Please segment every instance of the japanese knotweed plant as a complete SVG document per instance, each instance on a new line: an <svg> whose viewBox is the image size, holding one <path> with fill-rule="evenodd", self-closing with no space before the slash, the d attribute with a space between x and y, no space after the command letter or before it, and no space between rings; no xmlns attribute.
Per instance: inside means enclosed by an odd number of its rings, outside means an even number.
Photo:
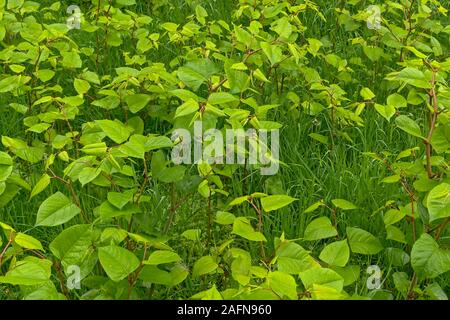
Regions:
<svg viewBox="0 0 450 320"><path fill-rule="evenodd" d="M22 193L36 205L34 230L50 233L50 238L33 237L23 226L0 223L4 235L0 238L0 283L12 289L15 296L30 299L138 299L169 297L208 299L342 299L363 297L353 286L360 279L361 267L350 257L385 253L389 261L402 267L411 264L415 274L400 272L393 274L398 291L408 297L435 297L442 292L437 282L428 281L450 269L449 252L438 246L450 214L448 171L449 118L448 57L442 48L448 48L448 29L434 15L446 15L446 9L436 1L393 3L386 0L382 8L393 16L384 18L381 29L351 39L371 61L388 58L400 62L384 68L391 93L386 106L375 103L374 83L366 83L354 96L355 74L363 68L362 59L341 57L326 40L312 37L305 22L311 17L326 22L321 6L311 1L239 0L230 22L211 19L203 6L197 4L182 25L134 12L135 0L92 0L70 24L60 17L66 10L59 1L48 6L32 1L0 0L1 77L0 82L1 103L21 119L22 132L9 132L1 137L3 149L0 153L0 207L5 211ZM322 117L330 127L326 134L311 132L310 137L333 148L338 138L352 142L351 131L364 125L363 112L372 106L388 121L396 114L395 124L421 144L401 153L370 154L393 172L384 182L400 183L407 196L389 202L381 209L391 247L361 227L339 228L337 214L358 207L344 199L317 202L304 212L309 215L322 207L330 209L330 216L317 217L307 225L301 240L321 246L318 257L283 235L263 234L273 212L286 210L296 199L285 194L271 194L247 188L237 195L232 183L234 176L257 174L264 165L251 163L247 152L242 164L201 161L177 164L170 156L172 150L184 142L180 138L171 139L177 130L193 131L199 121L204 130L280 130L283 126L276 116L308 117L312 122ZM177 235L171 231L188 198L194 198L203 217ZM358 12L360 1L349 1L353 15L343 6L335 11L349 32L363 27L365 11ZM246 142L257 150L267 149L262 139L247 137ZM266 164L284 164L269 152L265 152ZM429 115L429 122L417 123L422 111ZM204 147L216 146L212 140L200 139ZM184 285L199 293L184 295ZM155 222L163 205L167 214ZM438 30L434 36L427 36L426 30ZM373 46L381 41L387 50ZM73 25L78 18L80 29Z"/></svg>

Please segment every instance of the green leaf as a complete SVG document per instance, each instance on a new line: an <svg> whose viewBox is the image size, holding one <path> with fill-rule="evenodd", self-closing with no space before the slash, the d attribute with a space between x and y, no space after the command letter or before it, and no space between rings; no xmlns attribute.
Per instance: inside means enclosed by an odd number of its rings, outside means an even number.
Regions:
<svg viewBox="0 0 450 320"><path fill-rule="evenodd" d="M84 186L97 178L101 172L100 170L95 168L90 167L86 167L82 169L78 177L79 180L83 187Z"/></svg>
<svg viewBox="0 0 450 320"><path fill-rule="evenodd" d="M239 217L234 220L233 225L233 229L232 233L240 236L251 241L267 241L263 234L254 230L248 219L247 219L243 217Z"/></svg>
<svg viewBox="0 0 450 320"><path fill-rule="evenodd" d="M147 106L147 105L151 100L151 96L146 94L134 94L128 96L124 99L128 106L129 110L133 113L137 113Z"/></svg>
<svg viewBox="0 0 450 320"><path fill-rule="evenodd" d="M196 300L200 300L198 299L205 300L223 300L223 298L219 291L217 290L216 285L213 285L210 289L200 292L192 296L191 299Z"/></svg>
<svg viewBox="0 0 450 320"><path fill-rule="evenodd" d="M93 241L91 227L90 225L74 225L64 230L50 243L49 247L54 256L60 260L65 268L71 265L81 265L84 259L89 252L89 249L92 245Z"/></svg>
<svg viewBox="0 0 450 320"><path fill-rule="evenodd" d="M95 122L109 138L118 144L120 144L126 141L129 137L131 133L131 129L118 120L96 120Z"/></svg>
<svg viewBox="0 0 450 320"><path fill-rule="evenodd" d="M128 203L133 199L134 191L132 190L128 190L122 193L116 192L109 192L107 196L108 201L117 208L121 209Z"/></svg>
<svg viewBox="0 0 450 320"><path fill-rule="evenodd" d="M197 91L200 87L207 79L200 73L190 68L184 67L180 67L177 72L177 75L180 80L186 85L195 91Z"/></svg>
<svg viewBox="0 0 450 320"><path fill-rule="evenodd" d="M391 94L387 99L387 105L394 107L395 109L400 108L406 107L407 105L407 100L401 95L397 93L393 93L395 94Z"/></svg>
<svg viewBox="0 0 450 320"><path fill-rule="evenodd" d="M370 255L379 253L383 248L383 247L378 239L370 233L364 230L358 228L348 227L346 230L349 244L352 252L361 254Z"/></svg>
<svg viewBox="0 0 450 320"><path fill-rule="evenodd" d="M137 257L131 252L121 247L110 245L111 246L102 247L98 248L98 254L100 262L103 268L110 279L117 282L125 278L139 267L140 263Z"/></svg>
<svg viewBox="0 0 450 320"><path fill-rule="evenodd" d="M108 201L104 201L100 206L99 212L102 219L108 219L115 218L125 216L130 216L134 214L139 213L141 212L140 208L135 204L130 203L119 209Z"/></svg>
<svg viewBox="0 0 450 320"><path fill-rule="evenodd" d="M441 183L430 191L427 198L427 206L430 217L430 222L440 219L445 218L450 216L450 184L446 183Z"/></svg>
<svg viewBox="0 0 450 320"><path fill-rule="evenodd" d="M395 120L397 126L401 129L409 134L422 139L426 139L422 136L422 134L421 130L419 126L415 121L404 115L400 115L402 116L398 116Z"/></svg>
<svg viewBox="0 0 450 320"><path fill-rule="evenodd" d="M155 265L171 263L181 261L181 257L176 253L172 251L166 250L161 250L157 251L154 251L149 257L147 261L144 261L144 264L151 265Z"/></svg>
<svg viewBox="0 0 450 320"><path fill-rule="evenodd" d="M40 261L32 260L25 260L17 262L15 266L11 270L7 272L5 276L0 276L0 283L4 283L8 284L29 286L38 285L48 282L51 274L50 268L51 266L51 262L47 260Z"/></svg>
<svg viewBox="0 0 450 320"><path fill-rule="evenodd" d="M398 74L395 78L406 83L416 87L425 89L429 89L431 88L431 84L423 72L415 68L410 67L406 67L401 71Z"/></svg>
<svg viewBox="0 0 450 320"><path fill-rule="evenodd" d="M239 101L239 99L231 94L230 93L222 92L218 92L216 93L212 93L209 97L207 102L213 105L220 104L218 105L223 104Z"/></svg>
<svg viewBox="0 0 450 320"><path fill-rule="evenodd" d="M350 255L350 250L346 239L341 241L337 241L327 245L322 251L319 256L320 259L325 262L329 265L344 267L347 263L349 259Z"/></svg>
<svg viewBox="0 0 450 320"><path fill-rule="evenodd" d="M309 206L304 212L304 213L308 213L313 212L322 206L324 206L324 204L323 200L321 200Z"/></svg>
<svg viewBox="0 0 450 320"><path fill-rule="evenodd" d="M74 81L74 86L76 90L79 95L83 95L88 92L91 86L90 85L86 80L78 79L76 78Z"/></svg>
<svg viewBox="0 0 450 320"><path fill-rule="evenodd" d="M414 244L411 253L411 264L414 270L420 279L429 278L434 278L450 270L450 251L441 249L436 241L428 234L423 234Z"/></svg>
<svg viewBox="0 0 450 320"><path fill-rule="evenodd" d="M384 215L383 219L386 226L394 224L400 221L405 217L406 213L403 211L398 210L394 209L389 209Z"/></svg>
<svg viewBox="0 0 450 320"><path fill-rule="evenodd" d="M273 66L278 63L282 61L283 57L282 50L279 45L273 45L269 43L265 42L261 42L260 45L263 51L267 57L270 61L272 65Z"/></svg>
<svg viewBox="0 0 450 320"><path fill-rule="evenodd" d="M222 225L229 225L233 224L236 217L234 214L227 212L222 211L218 211L216 215L215 222Z"/></svg>
<svg viewBox="0 0 450 320"><path fill-rule="evenodd" d="M7 153L3 152L0 151L0 182L6 181L11 174L13 170L13 163L12 159Z"/></svg>
<svg viewBox="0 0 450 320"><path fill-rule="evenodd" d="M388 225L387 227L386 225L386 230L387 234L386 239L396 241L402 243L406 243L406 239L404 233L398 228L392 225Z"/></svg>
<svg viewBox="0 0 450 320"><path fill-rule="evenodd" d="M366 101L371 100L375 97L375 95L369 88L365 87L362 90L361 88L360 94Z"/></svg>
<svg viewBox="0 0 450 320"><path fill-rule="evenodd" d="M36 250L44 250L40 241L33 237L29 235L20 232L15 235L14 242L23 248L27 249Z"/></svg>
<svg viewBox="0 0 450 320"><path fill-rule="evenodd" d="M61 55L63 59L62 58L62 63L63 67L68 68L81 68L82 66L82 61L78 53L74 51L69 51L71 52L62 52Z"/></svg>
<svg viewBox="0 0 450 320"><path fill-rule="evenodd" d="M448 150L450 149L450 122L449 122L445 125L441 125L436 128L433 134L431 142L434 149L437 153L444 153Z"/></svg>
<svg viewBox="0 0 450 320"><path fill-rule="evenodd" d="M320 142L324 144L328 144L329 140L328 142L328 137L325 136L320 134L314 133L310 133L309 136L310 137L315 140Z"/></svg>
<svg viewBox="0 0 450 320"><path fill-rule="evenodd" d="M193 277L197 277L210 273L214 272L218 267L218 265L214 260L214 258L210 256L206 256L202 257L196 261L193 267L192 275Z"/></svg>
<svg viewBox="0 0 450 320"><path fill-rule="evenodd" d="M261 199L261 203L262 207L265 212L268 212L280 209L284 207L297 200L297 199L291 197L286 195L271 195L273 196L269 196L262 198Z"/></svg>
<svg viewBox="0 0 450 320"><path fill-rule="evenodd" d="M315 259L309 255L309 252L299 245L293 242L288 241L284 241L279 244L276 252L277 258L278 270L284 272L291 274L297 274L303 271L307 270L311 268L316 268L320 267L319 263Z"/></svg>
<svg viewBox="0 0 450 320"><path fill-rule="evenodd" d="M112 96L107 96L101 99L93 101L92 104L92 105L100 107L107 110L112 110L116 108L120 105L120 100L117 96L111 95Z"/></svg>
<svg viewBox="0 0 450 320"><path fill-rule="evenodd" d="M392 118L393 115L395 115L396 109L391 105L384 106L379 104L375 104L374 108L375 106L376 111L388 121Z"/></svg>
<svg viewBox="0 0 450 320"><path fill-rule="evenodd" d="M40 206L37 215L36 222L36 226L55 226L60 225L67 222L80 213L82 210L72 203L70 199L60 192L57 192L51 196L44 201Z"/></svg>
<svg viewBox="0 0 450 320"><path fill-rule="evenodd" d="M306 289L312 289L313 285L321 285L336 289L338 292L342 291L344 283L344 279L340 275L334 271L330 269L324 268L313 268L315 269L310 269L300 273L299 276Z"/></svg>
<svg viewBox="0 0 450 320"><path fill-rule="evenodd" d="M298 300L297 293L297 285L295 279L290 275L286 273L278 271L274 271L268 273L267 280L268 284L271 289L279 296L288 298L292 300Z"/></svg>
<svg viewBox="0 0 450 320"><path fill-rule="evenodd" d="M175 119L176 118L192 114L193 113L199 111L199 107L198 103L194 100L192 99L190 99L177 108L175 115Z"/></svg>
<svg viewBox="0 0 450 320"><path fill-rule="evenodd" d="M332 202L335 206L343 210L352 210L357 209L357 206L356 206L352 203L346 200L342 199L333 199Z"/></svg>
<svg viewBox="0 0 450 320"><path fill-rule="evenodd" d="M327 217L321 217L314 220L306 227L304 235L304 239L310 241L314 241L327 238L336 236L338 234L336 230L332 225L331 220Z"/></svg>

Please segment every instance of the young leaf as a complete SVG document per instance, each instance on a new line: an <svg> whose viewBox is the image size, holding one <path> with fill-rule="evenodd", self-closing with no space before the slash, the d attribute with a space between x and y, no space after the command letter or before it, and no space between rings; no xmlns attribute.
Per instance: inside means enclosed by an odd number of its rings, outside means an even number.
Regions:
<svg viewBox="0 0 450 320"><path fill-rule="evenodd" d="M50 177L48 174L44 174L41 178L36 184L32 190L31 194L30 195L30 199L32 199L32 198L40 193L45 190L50 183Z"/></svg>
<svg viewBox="0 0 450 320"><path fill-rule="evenodd" d="M332 202L335 206L343 210L352 210L357 209L357 206L356 206L352 203L346 200L342 199L333 199Z"/></svg>
<svg viewBox="0 0 450 320"><path fill-rule="evenodd" d="M262 207L265 212L268 212L280 209L284 207L297 200L297 199L291 197L286 195L271 195L273 196L269 196L261 198L261 203Z"/></svg>

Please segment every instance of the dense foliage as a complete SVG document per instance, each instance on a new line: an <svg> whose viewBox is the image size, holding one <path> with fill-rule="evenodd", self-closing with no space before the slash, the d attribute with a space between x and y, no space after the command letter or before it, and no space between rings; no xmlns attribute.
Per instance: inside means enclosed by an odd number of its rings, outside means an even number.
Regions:
<svg viewBox="0 0 450 320"><path fill-rule="evenodd" d="M426 0L372 1L247 0L183 1L98 0L75 3L42 1L0 0L0 232L0 299L166 299L446 299L449 291L450 147L450 30L448 1ZM261 165L210 163L203 160L191 165L171 162L171 151L184 141L171 138L176 129L193 130L194 121L201 121L204 130L280 130L280 159L266 151L266 163L281 166L275 176L261 175ZM265 148L262 140L247 138L256 150ZM80 6L80 22L75 9L66 10L72 3ZM368 7L377 4L380 21ZM206 139L202 143L206 146L214 143Z"/></svg>

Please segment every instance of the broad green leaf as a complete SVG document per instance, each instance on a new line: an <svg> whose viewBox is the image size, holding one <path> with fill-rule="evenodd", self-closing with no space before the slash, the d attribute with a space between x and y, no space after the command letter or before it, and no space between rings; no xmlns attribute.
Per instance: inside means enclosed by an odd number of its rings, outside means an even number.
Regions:
<svg viewBox="0 0 450 320"><path fill-rule="evenodd" d="M401 95L397 93L393 93L395 94L391 94L387 99L387 105L394 107L395 109L400 108L406 107L407 105L407 100Z"/></svg>
<svg viewBox="0 0 450 320"><path fill-rule="evenodd" d="M396 125L401 129L409 134L422 139L426 139L422 136L422 134L421 130L419 126L415 121L408 117L404 115L401 115L395 119Z"/></svg>
<svg viewBox="0 0 450 320"><path fill-rule="evenodd" d="M112 110L116 108L120 105L120 100L117 96L111 95L112 96L107 96L101 99L93 101L92 104L92 105L97 106L104 109L108 110Z"/></svg>
<svg viewBox="0 0 450 320"><path fill-rule="evenodd" d="M376 111L388 121L395 115L396 110L394 106L390 105L386 105L386 106L378 104L375 104L375 107Z"/></svg>
<svg viewBox="0 0 450 320"><path fill-rule="evenodd" d="M128 203L133 199L134 191L132 190L128 190L122 193L116 192L109 192L107 196L108 201L118 209L120 210L121 209Z"/></svg>
<svg viewBox="0 0 450 320"><path fill-rule="evenodd" d="M324 206L324 204L323 200L321 200L317 202L308 207L304 212L304 213L308 213L313 212L322 206Z"/></svg>
<svg viewBox="0 0 450 320"><path fill-rule="evenodd" d="M283 57L282 50L279 45L273 45L269 43L265 42L261 42L260 45L263 51L267 57L270 61L272 65L273 66L278 63L282 61Z"/></svg>
<svg viewBox="0 0 450 320"><path fill-rule="evenodd" d="M146 94L134 94L128 96L124 99L128 106L129 110L133 113L137 113L146 107L149 102L150 102L151 98L151 96Z"/></svg>
<svg viewBox="0 0 450 320"><path fill-rule="evenodd" d="M57 192L51 196L44 201L40 206L37 215L36 222L36 226L55 226L60 225L67 222L80 213L81 209L76 206L70 199L60 192Z"/></svg>
<svg viewBox="0 0 450 320"><path fill-rule="evenodd" d="M82 61L78 53L74 51L69 51L71 52L62 52L61 55L63 59L62 58L62 63L63 67L72 69L77 68L81 68L82 66Z"/></svg>
<svg viewBox="0 0 450 320"><path fill-rule="evenodd" d="M184 103L179 107L177 109L175 114L175 118L176 118L192 114L193 113L198 111L199 110L199 106L197 102L195 100L191 99L190 99Z"/></svg>
<svg viewBox="0 0 450 320"><path fill-rule="evenodd" d="M294 277L286 273L278 271L273 271L268 274L267 278L267 282L270 288L279 296L288 298L292 300L298 300L297 293L297 285Z"/></svg>
<svg viewBox="0 0 450 320"><path fill-rule="evenodd" d="M200 292L192 296L190 299L197 300L223 300L223 298L220 292L217 290L216 285L213 285L210 289Z"/></svg>
<svg viewBox="0 0 450 320"><path fill-rule="evenodd" d="M450 184L446 183L441 183L430 191L427 198L427 204L428 210L430 217L430 221L434 221L440 219L445 218L450 216Z"/></svg>
<svg viewBox="0 0 450 320"><path fill-rule="evenodd" d="M340 292L343 288L344 283L344 279L340 275L334 271L330 269L324 268L314 268L316 269L311 269L300 273L300 278L306 289L311 289L314 284L324 285L335 289Z"/></svg>
<svg viewBox="0 0 450 320"><path fill-rule="evenodd" d="M276 254L277 256L277 260L278 270L284 272L291 274L296 275L303 271L307 270L311 268L317 268L321 266L314 258L310 256L309 252L299 245L293 242L283 241L277 248Z"/></svg>
<svg viewBox="0 0 450 320"><path fill-rule="evenodd" d="M193 267L192 275L193 277L197 277L210 273L214 272L218 267L218 265L215 261L213 257L209 256L206 256L202 257L196 261Z"/></svg>
<svg viewBox="0 0 450 320"><path fill-rule="evenodd" d="M219 104L217 105L233 102L239 101L239 99L231 94L230 93L222 92L217 92L211 94L208 99L208 103L209 103L213 105Z"/></svg>
<svg viewBox="0 0 450 320"><path fill-rule="evenodd" d="M363 98L363 99L367 101L368 100L372 100L375 96L375 95L369 88L365 87L362 90L361 88L360 94Z"/></svg>
<svg viewBox="0 0 450 320"><path fill-rule="evenodd" d="M135 204L129 203L124 206L120 209L113 205L108 201L104 201L100 206L99 210L100 216L100 217L104 219L108 219L120 217L125 216L130 216L134 214L139 213L141 212L140 208Z"/></svg>
<svg viewBox="0 0 450 320"><path fill-rule="evenodd" d="M232 233L240 236L251 241L267 241L263 234L254 230L248 219L247 219L243 217L239 217L234 220L233 225L233 229Z"/></svg>
<svg viewBox="0 0 450 320"><path fill-rule="evenodd" d="M88 92L91 86L90 85L86 80L78 79L76 78L74 81L74 86L76 90L79 95L83 95Z"/></svg>
<svg viewBox="0 0 450 320"><path fill-rule="evenodd" d="M405 216L405 212L400 210L393 209L389 209L384 215L383 220L386 226L394 224L402 220Z"/></svg>
<svg viewBox="0 0 450 320"><path fill-rule="evenodd" d="M338 231L333 227L329 218L327 217L321 217L314 220L306 227L304 235L304 239L310 241L314 241L327 238L336 236Z"/></svg>
<svg viewBox="0 0 450 320"><path fill-rule="evenodd" d="M436 241L428 234L423 234L414 244L411 253L411 265L416 273L421 279L428 278L434 278L450 270L450 251L448 250L441 249Z"/></svg>
<svg viewBox="0 0 450 320"><path fill-rule="evenodd" d="M357 209L357 206L356 206L352 203L346 200L342 199L333 199L332 202L335 206L343 210L352 210Z"/></svg>
<svg viewBox="0 0 450 320"><path fill-rule="evenodd" d="M51 262L47 260L41 262L34 260L24 260L16 263L16 264L11 270L7 272L5 276L0 276L0 283L29 286L38 285L48 282L50 278L51 273L50 269L51 265Z"/></svg>
<svg viewBox="0 0 450 320"><path fill-rule="evenodd" d="M358 228L348 227L347 232L348 241L352 252L362 254L368 255L375 254L379 253L383 248L383 247L378 239L370 233L364 230Z"/></svg>
<svg viewBox="0 0 450 320"><path fill-rule="evenodd" d="M396 241L402 243L406 243L406 241L405 234L398 228L392 225L387 225L386 228L387 235L386 238L387 240L391 240Z"/></svg>
<svg viewBox="0 0 450 320"><path fill-rule="evenodd" d="M319 256L320 259L325 262L329 265L343 267L347 264L350 256L350 250L346 239L341 241L337 241L327 245L322 251Z"/></svg>
<svg viewBox="0 0 450 320"><path fill-rule="evenodd" d="M81 266L84 260L89 253L89 249L93 243L93 234L90 225L75 225L64 230L50 243L49 247L54 256L60 260L65 268L71 265L76 265Z"/></svg>
<svg viewBox="0 0 450 320"><path fill-rule="evenodd" d="M103 268L110 279L117 282L125 278L139 267L140 263L137 257L131 252L121 247L110 245L111 246L102 247L98 248L98 254L100 262Z"/></svg>
<svg viewBox="0 0 450 320"><path fill-rule="evenodd" d="M172 251L164 250L158 250L160 251L155 251L151 253L147 261L144 261L145 264L152 265L166 264L169 263L181 261L181 260L180 256L176 253Z"/></svg>
<svg viewBox="0 0 450 320"><path fill-rule="evenodd" d="M129 137L131 133L131 132L130 128L124 125L123 123L118 120L96 120L95 122L108 137L112 140L118 144L120 144L126 141Z"/></svg>
<svg viewBox="0 0 450 320"><path fill-rule="evenodd" d="M20 232L15 235L14 242L23 248L27 249L36 250L44 250L40 241L37 239L29 235Z"/></svg>
<svg viewBox="0 0 450 320"><path fill-rule="evenodd" d="M297 199L291 197L286 195L271 195L273 196L269 196L261 198L261 203L262 207L265 212L268 212L280 209L284 207L297 200Z"/></svg>

